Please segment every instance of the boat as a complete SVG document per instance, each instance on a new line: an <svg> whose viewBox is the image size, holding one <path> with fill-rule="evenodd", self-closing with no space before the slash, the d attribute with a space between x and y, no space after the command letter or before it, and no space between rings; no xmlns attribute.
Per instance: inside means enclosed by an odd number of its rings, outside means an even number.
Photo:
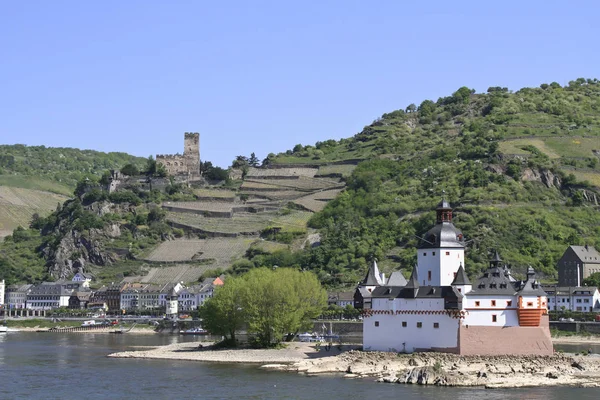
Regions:
<svg viewBox="0 0 600 400"><path fill-rule="evenodd" d="M8 330L7 326L3 325L0 325L0 333L4 333L8 332Z"/></svg>
<svg viewBox="0 0 600 400"><path fill-rule="evenodd" d="M302 333L297 335L298 339L302 342L324 342L325 340L323 337L315 333L310 333L306 332L308 333Z"/></svg>
<svg viewBox="0 0 600 400"><path fill-rule="evenodd" d="M204 329L199 327L194 327L196 328L192 328L185 330L180 330L180 332L178 333L185 335L207 335L208 333L208 331Z"/></svg>

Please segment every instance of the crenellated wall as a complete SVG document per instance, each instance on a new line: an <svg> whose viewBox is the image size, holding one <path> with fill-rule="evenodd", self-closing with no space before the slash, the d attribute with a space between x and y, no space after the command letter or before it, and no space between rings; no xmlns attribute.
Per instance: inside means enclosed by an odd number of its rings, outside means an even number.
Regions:
<svg viewBox="0 0 600 400"><path fill-rule="evenodd" d="M156 154L156 161L160 164L164 166L169 175L180 175L185 174L191 177L196 177L200 175L200 138L199 133L186 132L184 135L184 151L183 155L179 154L171 155Z"/></svg>

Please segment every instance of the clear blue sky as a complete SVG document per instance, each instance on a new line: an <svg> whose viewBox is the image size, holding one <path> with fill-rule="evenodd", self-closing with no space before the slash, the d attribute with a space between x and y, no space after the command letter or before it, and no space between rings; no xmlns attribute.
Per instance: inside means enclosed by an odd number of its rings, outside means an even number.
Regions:
<svg viewBox="0 0 600 400"><path fill-rule="evenodd" d="M253 150L259 158L292 148L295 144L350 137L383 113L450 94L463 85L483 92L490 86L506 86L513 90L555 81L564 84L579 77L600 78L600 2L596 1L307 1L43 1L7 1L0 3L0 143L74 147L107 151L122 151L141 156L181 152L184 131L201 132L201 158L226 168L237 154L249 155Z"/></svg>

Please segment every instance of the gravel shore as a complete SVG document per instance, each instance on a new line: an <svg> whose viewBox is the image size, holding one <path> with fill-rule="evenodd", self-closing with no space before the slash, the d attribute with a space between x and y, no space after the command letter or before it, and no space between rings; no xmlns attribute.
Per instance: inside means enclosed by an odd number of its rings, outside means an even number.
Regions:
<svg viewBox="0 0 600 400"><path fill-rule="evenodd" d="M212 343L206 342L202 342L202 348L199 348L199 343L179 343L142 351L131 351L115 353L108 355L108 357L121 358L143 358L217 362L226 363L287 364L294 363L311 357L318 353L313 345L309 343L291 343L282 349L223 349L215 350L211 348Z"/></svg>

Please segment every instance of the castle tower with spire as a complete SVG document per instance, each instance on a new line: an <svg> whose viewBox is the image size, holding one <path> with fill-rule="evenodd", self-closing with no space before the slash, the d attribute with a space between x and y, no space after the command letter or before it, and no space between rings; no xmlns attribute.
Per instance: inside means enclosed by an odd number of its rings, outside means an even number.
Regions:
<svg viewBox="0 0 600 400"><path fill-rule="evenodd" d="M465 244L462 232L455 227L452 221L452 209L446 200L443 198L436 208L436 224L422 237L418 247L418 269L419 283L423 285L444 286L451 285L455 278L460 266L464 264L464 252Z"/></svg>

